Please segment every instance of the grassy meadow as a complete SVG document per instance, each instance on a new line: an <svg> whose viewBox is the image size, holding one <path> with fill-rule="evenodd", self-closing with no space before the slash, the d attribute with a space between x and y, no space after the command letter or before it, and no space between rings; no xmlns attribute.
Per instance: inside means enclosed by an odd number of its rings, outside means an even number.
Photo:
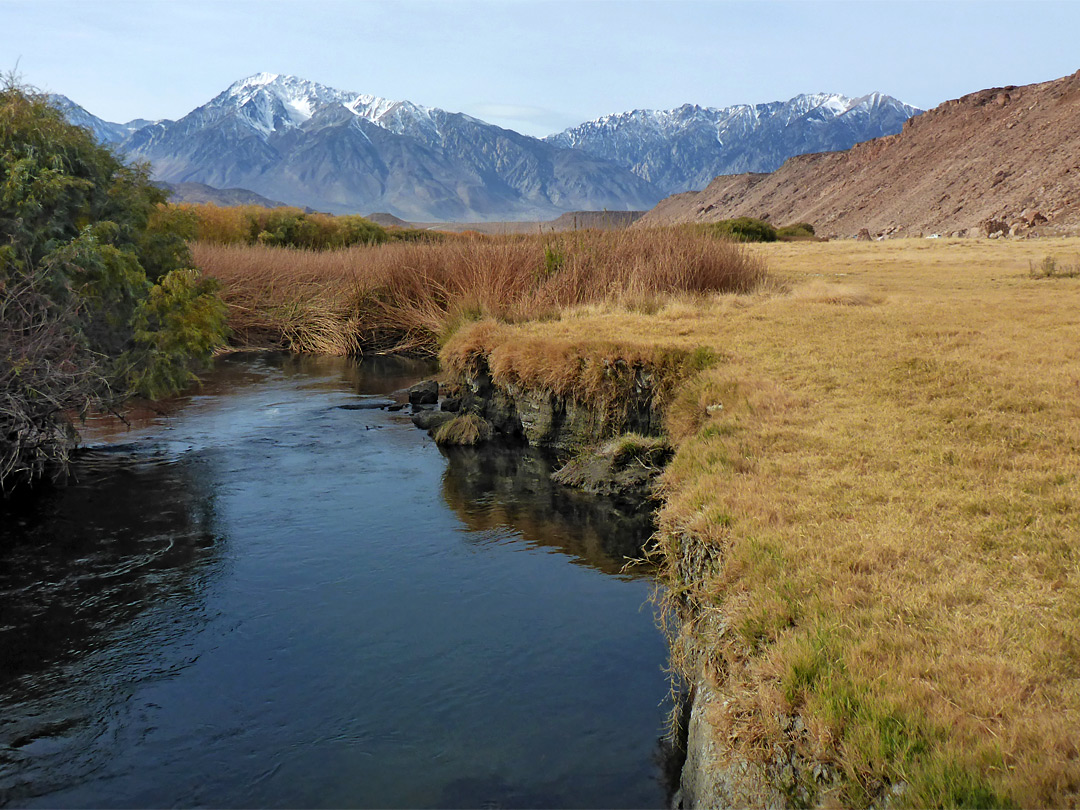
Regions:
<svg viewBox="0 0 1080 810"><path fill-rule="evenodd" d="M484 350L505 376L572 387L574 371L559 368L560 345L576 356L621 345L627 353L675 348L711 355L717 361L678 390L667 409L667 429L678 452L666 474L658 538L670 608L683 620L672 658L685 673L704 671L723 696L712 722L737 753L761 764L790 801L858 806L885 801L913 806L1065 806L1080 801L1080 367L1080 280L1041 273L1049 254L1058 268L1078 265L1080 240L899 240L882 242L778 243L750 248L770 266L772 284L750 295L677 296L647 314L605 304L566 309L558 320L465 328L448 343L444 356ZM805 766L795 771L774 766L792 754Z"/></svg>

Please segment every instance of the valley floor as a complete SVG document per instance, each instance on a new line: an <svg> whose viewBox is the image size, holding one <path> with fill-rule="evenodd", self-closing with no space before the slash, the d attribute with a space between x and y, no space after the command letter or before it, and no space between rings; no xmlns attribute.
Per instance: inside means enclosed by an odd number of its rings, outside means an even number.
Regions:
<svg viewBox="0 0 1080 810"><path fill-rule="evenodd" d="M754 778L790 803L937 806L1064 806L1080 802L1080 327L1080 277L1033 278L1029 270L1054 256L1058 267L1080 264L1080 240L912 240L874 242L785 243L752 247L766 258L776 284L754 295L677 300L647 312L600 306L573 310L552 321L462 328L444 351L478 340L490 356L512 349L519 375L558 375L556 346L597 347L699 349L717 361L680 388L666 406L666 426L678 453L666 473L659 535L671 608L681 621L672 661L686 677L716 691L707 718L722 754L747 765Z"/></svg>

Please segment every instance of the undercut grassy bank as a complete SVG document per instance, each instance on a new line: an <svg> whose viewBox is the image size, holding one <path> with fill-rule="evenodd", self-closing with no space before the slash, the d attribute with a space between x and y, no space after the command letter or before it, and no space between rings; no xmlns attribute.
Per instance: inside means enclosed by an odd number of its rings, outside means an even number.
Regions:
<svg viewBox="0 0 1080 810"><path fill-rule="evenodd" d="M469 326L453 337L442 354L451 367L482 350L495 373L589 401L605 394L582 369L668 353L708 353L712 361L667 397L666 425L677 454L666 475L658 539L670 609L680 618L672 662L689 680L708 680L721 697L709 719L718 738L790 804L935 807L1066 806L1080 801L1080 400L1080 284L1073 278L1032 278L1029 267L1056 252L1062 261L1076 254L1078 241L908 241L879 243L794 243L754 247L786 284L773 292L669 301L650 313L597 305L566 310L557 321Z"/></svg>

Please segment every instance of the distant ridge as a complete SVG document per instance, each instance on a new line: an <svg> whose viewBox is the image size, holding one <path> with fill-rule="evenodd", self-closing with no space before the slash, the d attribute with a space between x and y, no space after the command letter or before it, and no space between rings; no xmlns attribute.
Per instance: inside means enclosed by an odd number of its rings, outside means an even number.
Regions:
<svg viewBox="0 0 1080 810"><path fill-rule="evenodd" d="M986 89L945 103L907 122L901 133L860 144L845 152L794 156L772 174L746 174L716 178L703 191L683 193L664 200L639 221L639 226L688 222L708 222L739 216L767 217L777 225L803 221L813 223L819 235L856 236L863 228L872 236L1056 233L1076 232L1080 224L1080 71L1062 79L1024 86Z"/></svg>
<svg viewBox="0 0 1080 810"><path fill-rule="evenodd" d="M717 175L747 172L771 172L791 156L812 152L844 150L859 142L898 132L906 120L922 111L879 92L853 99L836 93L801 94L787 101L713 108L687 104L672 110L639 110L601 117L547 138L549 142L569 148L576 148L623 165L669 194L703 187Z"/></svg>
<svg viewBox="0 0 1080 810"><path fill-rule="evenodd" d="M159 183L170 192L170 201L177 203L210 204L221 206L229 206L252 205L270 208L281 207L287 205L282 202L268 199L249 190L239 188L219 189L200 183L186 182L177 184Z"/></svg>

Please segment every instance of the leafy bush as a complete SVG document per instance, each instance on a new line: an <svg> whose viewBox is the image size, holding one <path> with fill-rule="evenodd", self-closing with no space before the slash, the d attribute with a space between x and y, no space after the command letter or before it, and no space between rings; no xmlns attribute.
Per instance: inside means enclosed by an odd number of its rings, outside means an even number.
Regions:
<svg viewBox="0 0 1080 810"><path fill-rule="evenodd" d="M336 216L310 212L291 207L267 208L255 205L222 207L211 204L181 204L167 206L169 219L173 221L184 220L189 239L215 244L259 244L272 247L287 247L314 250L338 249L352 246L384 243L393 239L416 240L424 231L409 231L400 235L392 234L374 222L357 215Z"/></svg>
<svg viewBox="0 0 1080 810"><path fill-rule="evenodd" d="M810 238L815 236L814 225L804 222L784 226L776 230L776 234L779 239L803 239Z"/></svg>
<svg viewBox="0 0 1080 810"><path fill-rule="evenodd" d="M739 217L739 218L723 220L712 224L706 227L713 235L739 242L771 242L777 240L777 230L766 221L749 217Z"/></svg>
<svg viewBox="0 0 1080 810"><path fill-rule="evenodd" d="M131 395L160 396L172 393L193 380L193 368L208 358L225 333L225 307L216 294L216 285L193 270L186 240L194 230L191 218L162 209L165 194L150 182L145 166L126 166L108 149L97 144L89 131L68 124L41 94L22 88L10 76L0 90L0 487L39 477L51 463L63 464L74 433L69 414L85 415L92 408L116 408Z"/></svg>

